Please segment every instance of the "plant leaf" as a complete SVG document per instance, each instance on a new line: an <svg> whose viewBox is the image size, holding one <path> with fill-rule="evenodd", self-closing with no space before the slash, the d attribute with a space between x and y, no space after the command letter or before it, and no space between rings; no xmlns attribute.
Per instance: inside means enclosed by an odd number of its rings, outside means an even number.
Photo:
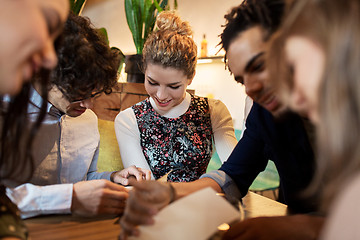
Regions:
<svg viewBox="0 0 360 240"><path fill-rule="evenodd" d="M148 36L152 31L154 28L156 18L155 16L155 12L156 8L154 4L153 4L151 0L144 0L147 2L145 12L146 10L146 16L144 24L144 29L143 44L144 44Z"/></svg>
<svg viewBox="0 0 360 240"><path fill-rule="evenodd" d="M139 28L140 23L139 23L138 19L139 15L139 11L138 1L136 0L126 0L124 1L125 5L125 10L127 22L130 30L132 34L137 53L140 51L139 45L141 45L141 32Z"/></svg>
<svg viewBox="0 0 360 240"><path fill-rule="evenodd" d="M163 10L164 8L160 6L157 0L154 0L153 4L154 4L158 12L164 11ZM166 1L167 3L167 0L162 1L165 2Z"/></svg>
<svg viewBox="0 0 360 240"><path fill-rule="evenodd" d="M137 54L142 54L143 42L143 36L142 38L143 32L143 15L143 11L144 5L143 0L135 0L133 1L137 4L135 5L134 6L134 11L137 17L137 23L136 21L137 27L137 32L138 30L137 37L137 42L135 43L137 52Z"/></svg>
<svg viewBox="0 0 360 240"><path fill-rule="evenodd" d="M116 52L119 56L119 62L118 73L120 74L122 69L125 62L125 56L124 54L119 48L115 47L111 47L112 50Z"/></svg>
<svg viewBox="0 0 360 240"><path fill-rule="evenodd" d="M104 28L98 28L97 30L102 37L103 37L105 42L109 45L109 42L107 30Z"/></svg>
<svg viewBox="0 0 360 240"><path fill-rule="evenodd" d="M74 14L79 15L80 15L83 8L84 7L87 0L72 0L74 1L70 2L71 10L72 10Z"/></svg>
<svg viewBox="0 0 360 240"><path fill-rule="evenodd" d="M168 0L161 0L159 3L160 6L164 11L168 5Z"/></svg>
<svg viewBox="0 0 360 240"><path fill-rule="evenodd" d="M74 6L76 0L69 0L70 6L71 11L72 10Z"/></svg>

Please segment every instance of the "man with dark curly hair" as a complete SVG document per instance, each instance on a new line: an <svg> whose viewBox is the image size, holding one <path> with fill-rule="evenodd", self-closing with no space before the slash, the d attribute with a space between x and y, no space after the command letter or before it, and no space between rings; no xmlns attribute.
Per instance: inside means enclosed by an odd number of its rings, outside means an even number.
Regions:
<svg viewBox="0 0 360 240"><path fill-rule="evenodd" d="M34 143L33 157L35 166L35 170L32 179L27 183L12 189L7 188L7 194L18 206L24 218L44 214L57 214L70 213L88 216L102 214L122 214L129 191L118 183L127 185L129 176L134 175L138 180L150 179L150 172L133 166L118 172L97 172L97 165L100 137L95 113L90 110L94 96L104 92L109 93L117 81L117 71L119 64L119 55L111 50L97 30L93 27L88 19L70 14L62 34L56 41L55 45L58 57L58 65L50 74L50 87L47 93L37 92L38 87L37 80L34 78L34 88L31 94L28 112L30 120L36 119L42 104L47 104L48 111L36 137ZM42 97L47 97L43 95L48 95L48 102L44 102Z"/></svg>

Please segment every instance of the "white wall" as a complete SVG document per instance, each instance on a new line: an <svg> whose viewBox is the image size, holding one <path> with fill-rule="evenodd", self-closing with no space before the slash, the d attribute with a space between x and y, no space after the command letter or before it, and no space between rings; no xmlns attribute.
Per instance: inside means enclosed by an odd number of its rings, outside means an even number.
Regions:
<svg viewBox="0 0 360 240"><path fill-rule="evenodd" d="M216 47L220 40L218 36L222 31L221 25L224 24L224 16L232 7L241 3L241 0L178 0L178 13L184 20L188 21L193 28L195 41L199 47L202 39L202 35L206 33L208 44L208 49L209 55L213 55L220 49ZM199 64L195 78L190 88L195 89L196 94L202 96L212 96L223 101L227 106L234 119L235 127L241 129L243 117L245 93L243 87L236 83L233 78L225 68L224 63L216 61L218 63L208 64ZM88 16L96 27L105 27L108 32L110 42L110 46L115 46L119 48L126 54L131 54L135 53L135 48L130 31L126 22L124 7L124 0L88 0L82 13L83 16Z"/></svg>
<svg viewBox="0 0 360 240"><path fill-rule="evenodd" d="M194 89L196 94L202 96L212 96L216 99L219 99L225 103L229 110L233 118L235 128L240 129L242 128L243 119L245 102L245 94L243 86L235 82L233 76L228 72L230 71L224 69L224 62L216 62L218 63L206 64L198 64L197 68L197 72L192 84L188 87Z"/></svg>

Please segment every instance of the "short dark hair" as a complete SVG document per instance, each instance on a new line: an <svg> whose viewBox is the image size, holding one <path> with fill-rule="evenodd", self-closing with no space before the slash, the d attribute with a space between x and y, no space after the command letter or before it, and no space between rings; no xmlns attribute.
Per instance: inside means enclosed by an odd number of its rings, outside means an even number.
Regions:
<svg viewBox="0 0 360 240"><path fill-rule="evenodd" d="M111 50L104 37L98 30L94 28L88 18L70 14L68 19L64 27L64 31L55 43L55 46L58 58L58 65L51 73L50 84L58 87L69 101L73 101L79 98L86 98L90 96L93 91L104 91L107 93L111 92L112 87L117 83L118 70L120 62L120 56L118 52Z"/></svg>
<svg viewBox="0 0 360 240"><path fill-rule="evenodd" d="M232 40L240 33L250 28L255 26L259 26L263 28L265 32L264 40L266 40L271 34L275 32L280 25L283 15L285 8L285 0L244 0L239 6L232 8L230 12L223 17L227 20L226 21L223 32L219 35L221 39L219 44L221 48L227 51Z"/></svg>

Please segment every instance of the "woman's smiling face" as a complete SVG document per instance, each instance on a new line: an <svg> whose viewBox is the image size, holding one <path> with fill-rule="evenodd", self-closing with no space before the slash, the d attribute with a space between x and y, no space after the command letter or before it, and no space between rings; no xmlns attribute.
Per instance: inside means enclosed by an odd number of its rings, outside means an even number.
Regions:
<svg viewBox="0 0 360 240"><path fill-rule="evenodd" d="M172 108L180 104L184 100L186 93L186 89L188 85L193 81L187 77L182 70L180 70L170 67L164 67L158 64L148 63L145 73L145 88L147 92L150 96L155 102L159 110L166 112Z"/></svg>

